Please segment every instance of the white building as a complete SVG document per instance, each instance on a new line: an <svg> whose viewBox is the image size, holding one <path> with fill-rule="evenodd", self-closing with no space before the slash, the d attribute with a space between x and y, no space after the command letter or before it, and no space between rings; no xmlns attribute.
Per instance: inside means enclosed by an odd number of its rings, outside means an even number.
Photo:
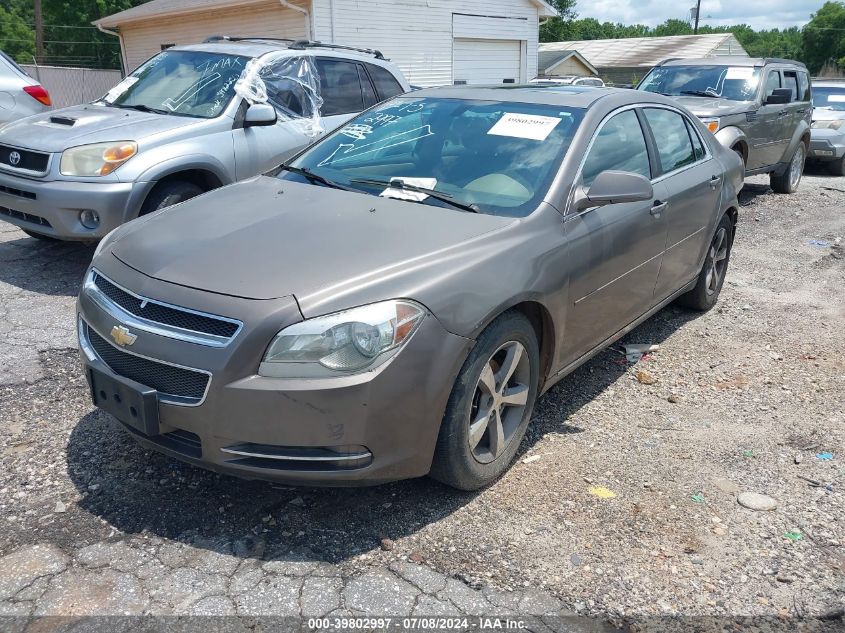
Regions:
<svg viewBox="0 0 845 633"><path fill-rule="evenodd" d="M537 75L539 21L556 13L545 0L464 0L460 2L445 0L152 0L146 3L95 22L98 27L119 37L125 70L129 71L159 51L170 46L200 42L212 35L253 36L315 40L378 49L401 68L410 82L422 86L460 83L518 83L527 81Z"/></svg>

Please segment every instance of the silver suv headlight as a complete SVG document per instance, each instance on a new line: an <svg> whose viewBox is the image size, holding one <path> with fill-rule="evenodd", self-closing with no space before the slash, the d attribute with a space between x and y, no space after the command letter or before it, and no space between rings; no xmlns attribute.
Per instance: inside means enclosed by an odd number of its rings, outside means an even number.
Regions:
<svg viewBox="0 0 845 633"><path fill-rule="evenodd" d="M60 171L62 175L86 177L105 176L111 173L138 153L138 145L133 141L119 141L108 143L100 143L74 147L64 151L61 158Z"/></svg>
<svg viewBox="0 0 845 633"><path fill-rule="evenodd" d="M811 127L819 129L828 129L839 130L845 123L845 119L837 119L835 120L818 120L812 122Z"/></svg>
<svg viewBox="0 0 845 633"><path fill-rule="evenodd" d="M339 373L353 373L373 368L397 353L410 339L426 315L426 310L420 305L408 300L390 300L307 320L290 326L278 333L267 350L259 370L261 376L301 378L335 376Z"/></svg>

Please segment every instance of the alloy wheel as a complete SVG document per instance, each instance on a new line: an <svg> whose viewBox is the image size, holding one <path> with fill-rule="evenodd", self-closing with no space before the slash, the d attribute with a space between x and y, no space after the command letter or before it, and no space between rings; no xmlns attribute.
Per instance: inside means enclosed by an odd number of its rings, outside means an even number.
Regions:
<svg viewBox="0 0 845 633"><path fill-rule="evenodd" d="M486 465L502 454L513 440L523 418L528 399L531 374L528 354L524 346L516 341L509 341L497 349L484 366L476 386L469 417L469 446L475 460Z"/></svg>
<svg viewBox="0 0 845 633"><path fill-rule="evenodd" d="M711 244L708 254L708 266L706 278L706 289L708 296L718 292L727 264L727 259L729 243L728 232L724 227L720 227L716 233Z"/></svg>
<svg viewBox="0 0 845 633"><path fill-rule="evenodd" d="M804 169L805 155L804 143L799 143L790 165L790 173L789 177L790 181L790 187L792 190L796 190L800 181Z"/></svg>

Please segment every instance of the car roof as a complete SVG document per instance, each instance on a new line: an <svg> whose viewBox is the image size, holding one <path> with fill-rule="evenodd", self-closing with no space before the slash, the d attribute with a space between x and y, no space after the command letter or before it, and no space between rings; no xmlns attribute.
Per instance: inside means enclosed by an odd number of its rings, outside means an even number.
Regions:
<svg viewBox="0 0 845 633"><path fill-rule="evenodd" d="M686 58L670 59L663 62L660 66L721 66L748 67L763 66L768 63L789 64L801 67L805 67L803 63L791 60L770 58L756 58L740 56L713 56L715 57L695 58Z"/></svg>
<svg viewBox="0 0 845 633"><path fill-rule="evenodd" d="M656 103L673 103L669 99L656 95L643 97L644 93L627 89L584 86L543 85L532 84L497 84L493 85L464 85L427 88L403 95L409 97L432 97L522 103L544 104L586 109L598 100L612 96L630 96L630 102L654 101Z"/></svg>
<svg viewBox="0 0 845 633"><path fill-rule="evenodd" d="M300 48L293 49L288 47L295 41L257 39L229 40L219 40L195 44L174 46L168 49L174 51L192 51L245 56L255 58L261 57L270 53L287 53L291 56L312 55L329 55L334 57L360 60L382 65L390 61L385 59L378 59L372 54L362 52L315 46L310 46L304 49Z"/></svg>

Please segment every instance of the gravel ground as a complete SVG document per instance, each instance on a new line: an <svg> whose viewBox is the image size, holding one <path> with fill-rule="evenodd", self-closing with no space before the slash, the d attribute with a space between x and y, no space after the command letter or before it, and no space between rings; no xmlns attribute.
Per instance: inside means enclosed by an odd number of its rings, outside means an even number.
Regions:
<svg viewBox="0 0 845 633"><path fill-rule="evenodd" d="M556 386L540 400L519 461L500 482L478 494L458 493L426 479L356 490L291 489L215 475L140 449L89 403L75 352L73 301L93 248L39 242L0 222L0 614L226 613L273 614L374 613L482 613L591 614L615 620L653 615L756 615L784 617L834 615L845 606L845 271L845 181L810 171L796 196L775 196L759 177L743 191L741 223L727 281L719 307L701 316L670 306L621 342L660 344L659 352L631 366L618 351L608 350ZM772 512L741 507L736 498L747 491L769 496L778 504Z"/></svg>

